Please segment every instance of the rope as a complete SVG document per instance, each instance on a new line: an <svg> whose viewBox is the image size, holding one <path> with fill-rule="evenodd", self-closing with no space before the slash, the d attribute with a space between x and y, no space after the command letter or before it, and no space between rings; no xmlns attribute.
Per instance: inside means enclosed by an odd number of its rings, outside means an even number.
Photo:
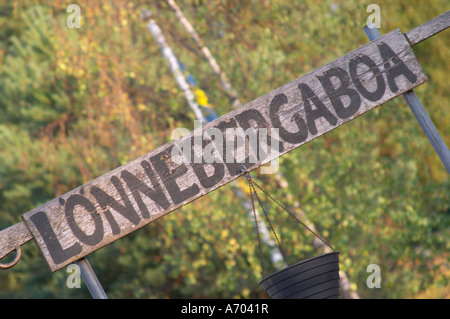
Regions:
<svg viewBox="0 0 450 319"><path fill-rule="evenodd" d="M287 257L282 247L279 239L275 231L267 213L261 200L257 193L255 186L260 190L271 200L278 205L281 209L285 211L306 229L310 232L317 238L320 240L333 251L335 251L333 247L328 243L319 235L304 223L296 216L292 213L282 204L272 196L254 181L247 170L245 169L240 172L247 178L249 190L251 198L256 231L258 240L261 261L262 269L261 275L264 277L264 264L262 251L260 237L259 233L254 202L254 196L261 207L275 239L285 260L285 262L289 265Z"/></svg>
<svg viewBox="0 0 450 319"><path fill-rule="evenodd" d="M283 205L274 198L263 189L255 182L251 182L258 187L267 196L273 201L281 208L285 211L298 222L316 237L320 240L331 249L335 251L333 247L328 243L319 235L310 228L305 224L296 216L293 214Z"/></svg>
<svg viewBox="0 0 450 319"><path fill-rule="evenodd" d="M251 180L249 181L250 187L252 187L256 197L262 209L268 223L271 229L273 235L275 239L277 244L279 247L282 254L287 265L289 265L289 263L286 255L283 248L282 249L281 243L274 229L272 224L264 207L255 189L253 180Z"/></svg>
<svg viewBox="0 0 450 319"><path fill-rule="evenodd" d="M264 277L264 273L265 271L264 266L264 262L261 243L259 232L259 230L256 212L254 203L253 194L252 188L250 187L251 179L252 178L247 178L247 179L249 183L249 190L251 198L253 215L254 216L255 226L257 236L259 247L261 267L262 267L261 276Z"/></svg>

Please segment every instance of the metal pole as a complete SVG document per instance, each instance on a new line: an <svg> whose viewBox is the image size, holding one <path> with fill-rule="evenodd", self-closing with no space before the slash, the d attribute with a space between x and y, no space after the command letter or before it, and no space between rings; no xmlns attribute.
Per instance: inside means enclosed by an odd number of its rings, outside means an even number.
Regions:
<svg viewBox="0 0 450 319"><path fill-rule="evenodd" d="M448 173L450 174L450 152L448 148L428 114L413 90L409 90L402 95L428 138L445 167ZM366 34L371 41L381 37L381 35L378 30L373 23L371 23L363 28Z"/></svg>
<svg viewBox="0 0 450 319"><path fill-rule="evenodd" d="M96 275L95 274L86 257L84 257L74 262L80 267L81 275L89 291L94 299L108 299L108 298Z"/></svg>

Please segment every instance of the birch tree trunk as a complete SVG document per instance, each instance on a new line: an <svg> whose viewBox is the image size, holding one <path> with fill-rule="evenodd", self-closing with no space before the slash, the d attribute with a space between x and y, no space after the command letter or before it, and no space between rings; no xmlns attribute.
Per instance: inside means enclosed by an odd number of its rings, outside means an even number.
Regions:
<svg viewBox="0 0 450 319"><path fill-rule="evenodd" d="M237 92L232 86L226 74L222 71L217 62L206 45L203 42L196 31L191 24L186 18L181 10L176 3L172 0L164 0L175 13L179 21L184 27L188 33L194 41L207 60L213 71L219 79L224 89L229 96L231 100L233 108L238 107L241 103L237 96Z"/></svg>
<svg viewBox="0 0 450 319"><path fill-rule="evenodd" d="M187 100L197 119L205 123L207 122L202 112L197 103L194 99L194 95L191 90L179 66L179 62L175 55L167 43L161 30L154 20L150 19L153 14L146 10L143 14L143 19L148 21L148 27L159 46L163 55L169 62L170 67L178 84L184 93ZM255 215L256 215L258 231L261 236L261 241L269 247L270 247L271 261L273 265L279 269L287 266L284 262L281 252L279 248L271 237L266 224L262 220L258 211L255 208ZM239 198L243 199L243 205L247 212L250 219L253 220L252 204L244 200L244 197L241 191L235 186L233 186L233 190Z"/></svg>
<svg viewBox="0 0 450 319"><path fill-rule="evenodd" d="M153 19L151 19L152 15L151 11L145 10L142 16L143 20L148 22L147 26L149 30L153 36L159 47L164 57L168 62L171 70L180 88L183 92L188 103L190 108L192 109L197 119L201 121L204 125L206 121L196 101L195 102L195 97L188 84L180 68L179 63L171 48L167 44L166 40L159 27Z"/></svg>

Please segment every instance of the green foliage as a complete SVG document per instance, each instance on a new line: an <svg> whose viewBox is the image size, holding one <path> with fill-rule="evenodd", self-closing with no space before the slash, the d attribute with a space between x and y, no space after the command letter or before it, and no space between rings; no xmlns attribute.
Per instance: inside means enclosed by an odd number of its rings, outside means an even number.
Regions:
<svg viewBox="0 0 450 319"><path fill-rule="evenodd" d="M25 25L24 30L19 37L13 35L10 39L11 44L3 61L1 83L0 83L2 99L0 106L2 113L2 122L16 123L30 131L34 131L38 128L60 117L67 109L69 99L60 80L55 77L53 65L55 61L53 38L55 37L53 30L53 22L46 9L40 6L34 6L24 12L21 18Z"/></svg>
<svg viewBox="0 0 450 319"><path fill-rule="evenodd" d="M170 45L205 92L218 114L225 114L232 109L219 81L164 2L155 1L149 8L147 2L100 1L82 4L82 25L80 29L70 29L65 26L67 1L31 1L5 1L0 3L0 167L0 230L18 222L22 214L169 141L173 128L193 128L193 118L158 48L140 17L141 8L152 10ZM280 158L280 172L288 182L288 188L277 188L275 176L253 174L259 184L287 206L304 212L322 236L340 251L341 266L362 298L399 298L423 296L430 285L440 290L430 297L448 293L448 264L450 213L449 199L450 181L444 168L405 102L398 98ZM125 237L91 254L89 259L109 296L115 298L265 298L266 294L259 285L261 266L256 237L251 220L231 186L227 185ZM300 2L284 1L204 1L190 0L178 3L230 78L242 101L250 101L364 44L367 40L362 28L369 14L364 3L332 1ZM86 289L67 289L65 268L51 274L34 244L23 245L23 259L12 269L0 272L0 298L90 298ZM450 68L448 30L413 48L430 81L415 90L449 146L450 142L447 84ZM381 4L382 35L398 27L405 32L442 13L447 4L443 0L428 2L397 0ZM311 243L314 238L289 216L266 201L269 214L291 262L316 255ZM381 289L366 288L367 266L373 263L381 265ZM263 247L267 274L270 270L268 247Z"/></svg>

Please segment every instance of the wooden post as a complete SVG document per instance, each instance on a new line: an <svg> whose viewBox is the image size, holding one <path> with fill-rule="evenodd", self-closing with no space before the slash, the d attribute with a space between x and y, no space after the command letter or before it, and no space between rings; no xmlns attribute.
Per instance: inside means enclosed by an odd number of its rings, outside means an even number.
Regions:
<svg viewBox="0 0 450 319"><path fill-rule="evenodd" d="M448 172L450 175L450 152L448 148L428 114L413 90L412 89L402 94L405 100L422 128ZM410 38L415 39L414 42L416 44L432 35L432 32L427 30L432 29L436 34L436 31L441 32L443 27L447 27L450 20L449 10L448 12L430 21L430 28L421 26L419 31L414 31L418 28L411 30L415 32L410 33ZM371 41L375 40L381 37L381 35L373 23L365 26L364 30L366 34ZM444 17L446 21L446 26L438 22L442 21L442 17ZM436 28L436 25L440 26L440 30Z"/></svg>

